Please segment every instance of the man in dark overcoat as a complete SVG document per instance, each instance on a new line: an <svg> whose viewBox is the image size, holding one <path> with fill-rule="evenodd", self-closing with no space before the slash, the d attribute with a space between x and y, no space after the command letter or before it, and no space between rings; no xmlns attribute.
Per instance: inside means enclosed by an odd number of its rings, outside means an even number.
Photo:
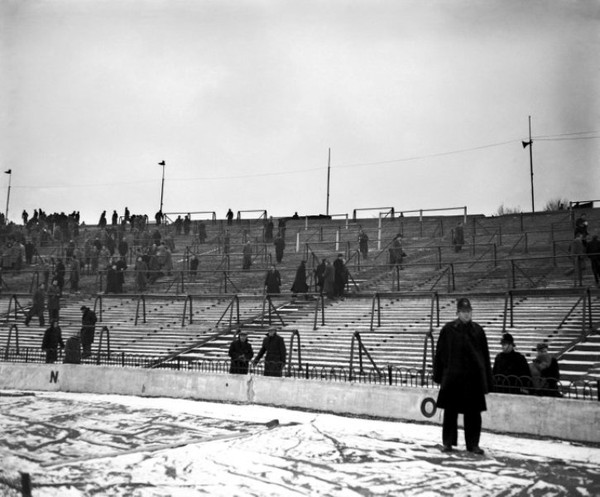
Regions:
<svg viewBox="0 0 600 497"><path fill-rule="evenodd" d="M462 413L464 417L464 432L467 451L483 455L483 451L479 446L482 421L481 412L487 409L485 396L489 391L493 382L487 338L481 326L472 321L472 307L468 298L460 298L457 303L457 319L444 325L439 335L434 362L434 382L441 384L436 407L444 409L442 438L443 442L443 451L448 452L457 444L457 426L458 414Z"/></svg>
<svg viewBox="0 0 600 497"><path fill-rule="evenodd" d="M232 342L230 345L228 354L231 359L230 372L232 374L247 374L248 370L249 362L254 355L252 347L247 338L247 331L241 330L236 338Z"/></svg>
<svg viewBox="0 0 600 497"><path fill-rule="evenodd" d="M86 306L81 306L82 316L81 339L82 351L83 349L82 358L86 358L91 356L91 347L95 337L95 326L97 321L97 317L94 311Z"/></svg>
<svg viewBox="0 0 600 497"><path fill-rule="evenodd" d="M267 335L263 340L262 346L258 354L253 362L254 367L266 353L265 360L264 376L269 376L282 377L282 371L286 361L286 348L283 338L277 334L277 330L273 328L269 330Z"/></svg>

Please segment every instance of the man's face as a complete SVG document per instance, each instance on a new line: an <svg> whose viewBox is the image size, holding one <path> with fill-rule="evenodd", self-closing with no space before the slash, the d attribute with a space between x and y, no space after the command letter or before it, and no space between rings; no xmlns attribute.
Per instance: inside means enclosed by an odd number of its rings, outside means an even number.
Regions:
<svg viewBox="0 0 600 497"><path fill-rule="evenodd" d="M245 334L240 334L239 337L242 342L245 342L247 339L247 335Z"/></svg>
<svg viewBox="0 0 600 497"><path fill-rule="evenodd" d="M471 321L472 315L472 310L459 310L458 312L458 316L460 320L464 323Z"/></svg>
<svg viewBox="0 0 600 497"><path fill-rule="evenodd" d="M513 350L513 346L511 343L507 342L502 342L501 345L503 354L504 353L509 353Z"/></svg>

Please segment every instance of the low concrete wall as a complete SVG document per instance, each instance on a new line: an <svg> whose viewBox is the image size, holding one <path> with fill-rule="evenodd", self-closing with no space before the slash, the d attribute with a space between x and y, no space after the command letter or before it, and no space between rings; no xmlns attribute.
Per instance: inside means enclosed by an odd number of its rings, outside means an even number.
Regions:
<svg viewBox="0 0 600 497"><path fill-rule="evenodd" d="M256 404L305 409L343 414L374 416L399 420L441 424L441 411L435 409L436 389L395 387L353 383L266 377L249 375L234 375L80 365L53 365L0 363L0 389L6 389L130 395L139 396L181 398L199 400ZM579 442L600 443L600 402L542 397L491 394L487 396L488 409L483 415L483 428L489 431L557 438Z"/></svg>

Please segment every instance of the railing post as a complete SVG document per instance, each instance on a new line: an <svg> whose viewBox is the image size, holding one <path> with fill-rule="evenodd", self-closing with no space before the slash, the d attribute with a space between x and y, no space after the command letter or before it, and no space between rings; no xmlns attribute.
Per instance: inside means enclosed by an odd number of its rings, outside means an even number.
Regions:
<svg viewBox="0 0 600 497"><path fill-rule="evenodd" d="M529 253L528 248L528 235L527 231L524 235L525 241L525 253L527 254Z"/></svg>
<svg viewBox="0 0 600 497"><path fill-rule="evenodd" d="M497 248L496 244L493 244L493 257L494 267L497 267Z"/></svg>
<svg viewBox="0 0 600 497"><path fill-rule="evenodd" d="M392 365L388 364L388 368L387 366L388 372L388 383L391 387L393 384L392 367Z"/></svg>
<svg viewBox="0 0 600 497"><path fill-rule="evenodd" d="M513 292L511 291L509 291L510 313L510 325L512 329L514 326L514 309Z"/></svg>
<svg viewBox="0 0 600 497"><path fill-rule="evenodd" d="M441 246L439 246L437 247L438 251L438 269L441 269L442 267L442 250Z"/></svg>

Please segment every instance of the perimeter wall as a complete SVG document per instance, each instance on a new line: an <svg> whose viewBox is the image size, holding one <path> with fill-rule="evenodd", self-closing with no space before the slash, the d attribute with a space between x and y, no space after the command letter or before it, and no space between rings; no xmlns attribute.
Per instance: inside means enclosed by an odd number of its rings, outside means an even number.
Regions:
<svg viewBox="0 0 600 497"><path fill-rule="evenodd" d="M379 385L243 375L209 374L196 372L81 365L0 363L0 389L125 395L173 398L277 406L360 416L371 416L398 420L441 424L443 411L435 409L436 389L383 386ZM590 443L600 443L600 402L544 397L492 394L487 396L488 410L483 413L483 428L488 431L535 436Z"/></svg>

